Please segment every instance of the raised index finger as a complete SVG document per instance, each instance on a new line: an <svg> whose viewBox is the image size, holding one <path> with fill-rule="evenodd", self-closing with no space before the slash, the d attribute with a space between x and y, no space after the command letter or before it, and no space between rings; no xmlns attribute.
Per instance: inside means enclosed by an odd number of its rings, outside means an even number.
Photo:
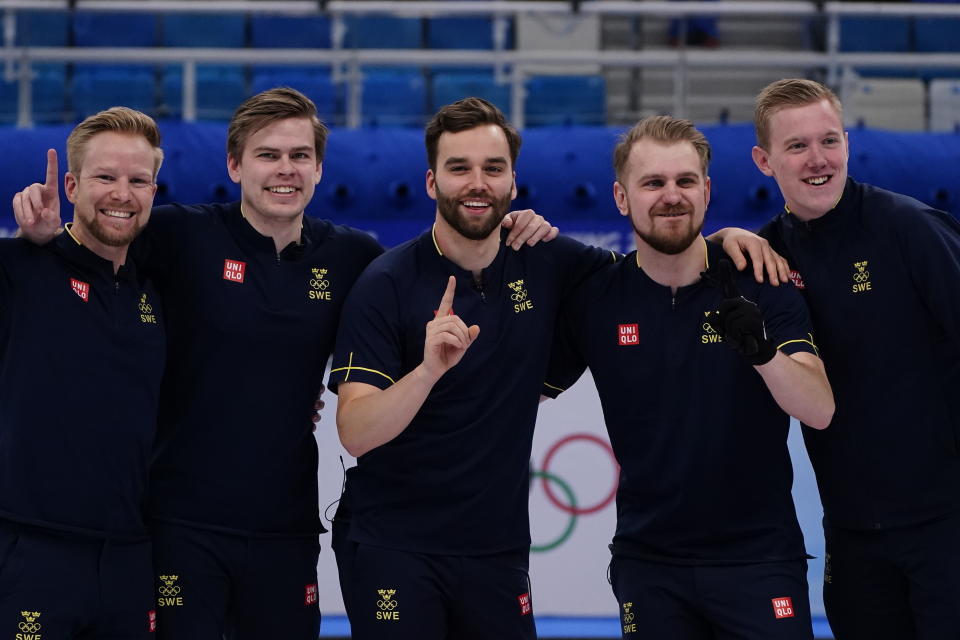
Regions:
<svg viewBox="0 0 960 640"><path fill-rule="evenodd" d="M47 162L45 186L48 189L58 189L58 160L56 150L51 148L47 152Z"/></svg>
<svg viewBox="0 0 960 640"><path fill-rule="evenodd" d="M456 277L452 275L448 277L448 281L446 289L441 299L436 315L438 318L450 315L453 307L454 296L456 287Z"/></svg>

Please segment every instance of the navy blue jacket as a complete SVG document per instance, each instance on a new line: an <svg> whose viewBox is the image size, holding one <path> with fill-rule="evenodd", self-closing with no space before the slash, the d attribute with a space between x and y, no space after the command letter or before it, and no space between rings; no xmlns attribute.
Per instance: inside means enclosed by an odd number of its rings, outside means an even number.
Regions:
<svg viewBox="0 0 960 640"><path fill-rule="evenodd" d="M291 244L278 255L273 240L258 233L241 215L239 202L227 205L171 206L156 208L144 236L145 265L164 298L168 316L169 346L168 369L164 381L157 450L151 478L149 514L159 520L210 529L256 536L312 535L323 531L318 512L317 471L318 456L310 418L334 341L345 296L365 266L383 249L367 234L325 221L304 217L301 244Z"/></svg>
<svg viewBox="0 0 960 640"><path fill-rule="evenodd" d="M823 358L836 400L836 412L829 430L804 429L805 442L816 473L827 522L835 526L864 530L909 525L960 512L960 294L960 223L948 214L930 208L912 198L849 180L837 206L821 217L805 223L787 212L778 216L760 231L792 265L795 281L807 301Z"/></svg>
<svg viewBox="0 0 960 640"><path fill-rule="evenodd" d="M638 265L636 251L622 261L593 275L567 300L544 394L552 396L571 385L588 365L597 387L612 447L621 469L617 500L617 526L612 547L614 553L674 564L738 564L803 559L806 554L791 495L792 469L787 443L790 418L778 407L760 375L706 323L706 314L718 308L723 293L703 280L675 291L650 279ZM816 352L804 303L791 285L776 287L756 283L750 271L735 276L739 292L761 308L769 338L785 353ZM706 242L705 268L725 256L721 248Z"/></svg>
<svg viewBox="0 0 960 640"><path fill-rule="evenodd" d="M412 421L397 437L361 456L349 475L348 492L353 513L349 537L357 542L401 550L439 554L480 555L530 546L528 515L529 459L539 397L553 336L555 317L564 294L584 275L613 260L613 254L564 238L515 251L502 244L492 264L482 271L482 285L475 287L473 275L444 257L429 231L374 260L351 292L334 356L329 385L334 391L341 382L362 382L384 389L422 363L426 323L431 320L451 275L458 279L452 311L468 325L478 324L481 331L460 362L441 377Z"/></svg>
<svg viewBox="0 0 960 640"><path fill-rule="evenodd" d="M80 245L70 233L63 233L42 248L20 239L0 239L0 489L0 517L33 525L103 538L145 539L143 509L165 352L163 316L155 290L129 262L114 275L113 264Z"/></svg>

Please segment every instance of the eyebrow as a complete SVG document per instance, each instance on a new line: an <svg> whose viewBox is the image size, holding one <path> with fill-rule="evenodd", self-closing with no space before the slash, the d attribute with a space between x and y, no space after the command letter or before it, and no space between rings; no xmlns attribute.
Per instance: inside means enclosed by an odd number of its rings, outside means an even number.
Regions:
<svg viewBox="0 0 960 640"><path fill-rule="evenodd" d="M667 179L666 175L659 173L652 173L640 176L637 181L642 182L653 179ZM700 173L693 171L678 173L676 178L693 177L700 179Z"/></svg>
<svg viewBox="0 0 960 640"><path fill-rule="evenodd" d="M257 147L253 148L253 152L266 151L278 152L283 151L279 148L262 145ZM313 151L314 147L310 145L303 145L291 148L290 151Z"/></svg>
<svg viewBox="0 0 960 640"><path fill-rule="evenodd" d="M821 138L825 137L832 136L838 137L842 135L841 131L831 129L823 133L812 137L817 138ZM808 138L808 136L803 136L798 135L787 138L784 142L786 146L795 142L804 140Z"/></svg>
<svg viewBox="0 0 960 640"><path fill-rule="evenodd" d="M448 166L454 164L460 164L470 162L466 157L450 157L445 161L444 166ZM507 165L507 159L501 156L499 157L494 157L484 160L483 164L500 164Z"/></svg>

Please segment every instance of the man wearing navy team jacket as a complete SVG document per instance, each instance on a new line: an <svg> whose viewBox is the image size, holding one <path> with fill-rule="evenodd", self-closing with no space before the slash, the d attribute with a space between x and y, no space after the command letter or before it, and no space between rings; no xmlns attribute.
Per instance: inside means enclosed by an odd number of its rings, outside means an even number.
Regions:
<svg viewBox="0 0 960 640"><path fill-rule="evenodd" d="M142 514L165 355L164 316L156 291L127 250L149 219L162 157L159 129L148 115L117 106L87 118L74 129L67 142L69 168L64 178L65 195L74 205L74 220L57 239L41 247L22 239L0 239L0 571L0 635L11 638L113 638L127 640L153 638L156 624L150 542ZM14 209L50 206L35 189L15 195ZM58 177L56 155L50 151L46 183L56 192Z"/></svg>
<svg viewBox="0 0 960 640"><path fill-rule="evenodd" d="M227 171L241 187L240 203L157 207L135 250L165 299L170 345L147 508L152 524L160 637L176 640L257 640L273 637L316 639L320 619L317 578L318 536L324 529L318 513L317 450L309 419L333 342L345 297L362 270L382 249L367 233L303 215L321 177L327 133L311 100L291 88L278 88L259 93L238 106L227 132ZM528 215L510 231L520 243L551 230L540 217ZM38 210L41 225L50 235L60 217ZM18 219L28 236L37 227Z"/></svg>
<svg viewBox="0 0 960 640"><path fill-rule="evenodd" d="M618 209L633 225L637 251L590 276L566 302L544 394L554 395L574 382L587 365L594 376L613 450L621 467L616 534L613 539L610 578L619 606L624 640L644 637L692 640L732 637L754 640L812 638L804 545L791 496L792 468L786 443L790 414L819 429L827 427L835 406L822 364L817 356L804 303L792 286L759 284L744 274L736 274L720 248L705 241L700 233L710 196L709 143L689 121L662 116L644 119L622 137L614 153L614 195Z"/></svg>
<svg viewBox="0 0 960 640"><path fill-rule="evenodd" d="M760 231L792 265L794 280L807 301L824 361L837 397L837 413L829 431L803 430L823 502L826 551L824 598L829 621L837 640L960 639L960 348L960 223L953 217L906 196L855 181L846 174L849 151L839 99L826 87L810 80L788 79L769 84L757 98L755 117L757 142L752 155L760 171L775 178L785 200L785 210Z"/></svg>

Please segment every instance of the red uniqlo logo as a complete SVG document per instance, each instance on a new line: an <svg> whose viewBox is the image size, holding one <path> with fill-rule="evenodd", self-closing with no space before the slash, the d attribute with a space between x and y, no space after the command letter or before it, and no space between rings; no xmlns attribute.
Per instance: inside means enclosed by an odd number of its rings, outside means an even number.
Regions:
<svg viewBox="0 0 960 640"><path fill-rule="evenodd" d="M156 614L155 610L149 610L148 613L148 631L152 633L156 631Z"/></svg>
<svg viewBox="0 0 960 640"><path fill-rule="evenodd" d="M226 259L224 262L223 278L226 280L241 283L244 281L246 263L241 261Z"/></svg>
<svg viewBox="0 0 960 640"><path fill-rule="evenodd" d="M529 615L532 611L532 606L530 597L529 593L524 593L517 597L520 608L520 615Z"/></svg>
<svg viewBox="0 0 960 640"><path fill-rule="evenodd" d="M619 346L630 346L639 344L638 324L619 324L617 337Z"/></svg>
<svg viewBox="0 0 960 640"><path fill-rule="evenodd" d="M70 282L72 290L86 303L89 299L90 284L78 280L71 277Z"/></svg>
<svg viewBox="0 0 960 640"><path fill-rule="evenodd" d="M772 604L775 616L777 619L793 617L796 615L792 604L792 600L790 597L772 598Z"/></svg>
<svg viewBox="0 0 960 640"><path fill-rule="evenodd" d="M805 285L801 275L797 270L791 270L789 274L789 279L794 285L797 289L805 289Z"/></svg>
<svg viewBox="0 0 960 640"><path fill-rule="evenodd" d="M305 592L304 605L311 605L317 603L318 599L318 588L317 584L311 584L305 586Z"/></svg>

